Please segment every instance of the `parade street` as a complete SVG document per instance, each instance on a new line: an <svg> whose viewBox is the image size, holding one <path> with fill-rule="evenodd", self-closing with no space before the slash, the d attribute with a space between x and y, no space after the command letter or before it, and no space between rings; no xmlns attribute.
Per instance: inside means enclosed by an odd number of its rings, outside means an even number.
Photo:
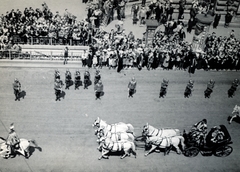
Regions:
<svg viewBox="0 0 240 172"><path fill-rule="evenodd" d="M41 68L26 64L21 66L0 68L0 76L2 81L0 85L1 98L0 109L0 136L6 138L9 130L9 125L14 122L15 129L20 138L34 139L42 149L42 151L35 149L29 159L19 156L8 159L0 159L0 171L14 172L18 171L31 172L39 172L92 171L129 171L171 171L175 172L184 171L238 171L240 167L238 163L240 156L239 124L235 122L228 124L227 117L232 113L234 105L239 104L240 93L238 89L234 98L228 98L227 91L230 87L233 80L239 76L239 72L231 71L206 71L200 70L190 77L186 71L146 70L139 71L135 69L122 70L120 74L112 69L104 68L100 70L104 87L104 96L99 100L95 100L93 85L86 89L81 86L79 90L74 90L74 85L68 90L63 90L65 96L59 101L55 101L54 86L54 69L59 69L63 83L65 79L65 72L68 66L62 67L53 64L49 67ZM222 124L226 126L232 138L233 151L231 155L221 158L213 156L205 157L200 154L196 157L190 158L178 154L173 150L166 156L162 153L153 153L145 158L143 148L137 148L137 159L132 156L121 160L119 156L111 156L107 159L97 160L101 153L96 149L98 145L92 124L98 116L110 124L121 122L129 123L133 125L136 137L141 135L143 126L147 123L158 128L176 128L188 131L193 124L205 118L207 119L208 131L213 127ZM18 101L14 100L12 85L14 78L18 78L22 85L22 91L26 95ZM134 75L137 82L137 91L132 98L128 98L127 84ZM166 98L159 98L160 85L164 77L169 80L169 85ZM207 83L210 79L214 79L216 83L210 99L203 98ZM184 98L183 94L189 79L194 80L194 90L191 98ZM73 73L79 68L82 76L85 69L69 62L69 70ZM90 68L91 80L94 78L95 70Z"/></svg>

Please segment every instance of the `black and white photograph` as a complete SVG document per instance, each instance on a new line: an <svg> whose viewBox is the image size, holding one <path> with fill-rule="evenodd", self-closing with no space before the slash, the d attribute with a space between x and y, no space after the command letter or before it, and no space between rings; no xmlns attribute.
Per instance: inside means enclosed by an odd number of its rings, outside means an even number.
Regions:
<svg viewBox="0 0 240 172"><path fill-rule="evenodd" d="M240 46L240 0L45 0L1 0L0 13L0 172L171 172L236 172L240 171Z"/></svg>

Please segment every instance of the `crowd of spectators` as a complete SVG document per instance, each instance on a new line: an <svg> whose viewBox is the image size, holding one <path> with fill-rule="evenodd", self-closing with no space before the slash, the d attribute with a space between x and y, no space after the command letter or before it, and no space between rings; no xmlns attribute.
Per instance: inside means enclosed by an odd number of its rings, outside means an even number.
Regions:
<svg viewBox="0 0 240 172"><path fill-rule="evenodd" d="M122 0L108 0L96 1L92 0L83 2L89 4L87 8L88 12L85 20L77 21L75 16L66 10L64 15L62 16L57 12L53 14L46 3L42 4L42 9L37 8L35 11L31 7L25 9L23 13L19 10L8 12L0 18L0 36L1 49L5 47L10 46L16 50L21 48L16 44L12 47L13 36L18 35L23 39L23 43L27 43L28 37L41 36L50 37L56 40L62 39L62 44L68 44L67 40L71 39L78 42L78 44L89 46L89 52L85 51L81 58L84 66L101 68L105 66L112 68L125 69L135 67L140 70L144 67L150 70L160 67L167 70L175 69L182 70L186 70L190 66L206 70L215 69L219 70L226 69L233 69L240 70L239 40L236 39L233 30L229 37L217 37L215 33L208 35L203 51L197 52L193 50L192 44L185 40L186 34L184 30L184 25L182 21L186 1L179 0L179 14L177 20L172 17L173 9L171 1L167 0L153 0L150 4L146 5L144 1L140 6L133 5L132 10L132 14L133 22L137 22L136 17L142 25L146 19L156 19L160 25L165 25L165 30L156 30L154 37L151 43L145 45L143 39L136 39L132 31L126 35L122 20L126 17L125 14L126 1ZM207 12L212 15L211 10L207 10L208 6L204 3L200 3L196 0L192 4L190 12L190 20L194 20L195 14ZM110 32L106 32L102 26L110 23L114 18L114 12L117 12L117 20L120 20ZM189 22L187 30L189 33Z"/></svg>

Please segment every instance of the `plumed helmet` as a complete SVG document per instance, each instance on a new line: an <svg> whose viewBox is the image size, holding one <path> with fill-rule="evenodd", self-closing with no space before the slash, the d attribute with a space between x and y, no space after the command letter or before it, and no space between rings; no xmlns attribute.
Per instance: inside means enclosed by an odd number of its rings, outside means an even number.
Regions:
<svg viewBox="0 0 240 172"><path fill-rule="evenodd" d="M211 78L210 83L214 83L214 82Z"/></svg>
<svg viewBox="0 0 240 172"><path fill-rule="evenodd" d="M240 81L238 79L234 79L234 82L237 83Z"/></svg>
<svg viewBox="0 0 240 172"><path fill-rule="evenodd" d="M132 81L135 81L135 79L136 78L132 77Z"/></svg>
<svg viewBox="0 0 240 172"><path fill-rule="evenodd" d="M19 81L16 77L14 80L15 82L19 82Z"/></svg>
<svg viewBox="0 0 240 172"><path fill-rule="evenodd" d="M11 123L10 126L10 130L13 130L14 128L14 123Z"/></svg>
<svg viewBox="0 0 240 172"><path fill-rule="evenodd" d="M102 81L100 80L97 82L100 84L102 84Z"/></svg>
<svg viewBox="0 0 240 172"><path fill-rule="evenodd" d="M164 83L168 83L168 80L164 79L163 80Z"/></svg>
<svg viewBox="0 0 240 172"><path fill-rule="evenodd" d="M189 80L189 83L193 84L195 82L193 80Z"/></svg>

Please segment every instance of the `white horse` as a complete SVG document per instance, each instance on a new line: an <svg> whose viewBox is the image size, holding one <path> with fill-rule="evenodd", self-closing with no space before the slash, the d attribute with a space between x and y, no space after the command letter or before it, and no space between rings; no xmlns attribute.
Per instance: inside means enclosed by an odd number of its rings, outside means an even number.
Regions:
<svg viewBox="0 0 240 172"><path fill-rule="evenodd" d="M181 144L182 151L183 150L185 149L184 138L183 136L164 137L153 136L151 137L147 137L146 139L146 143L147 145L151 145L151 149L144 155L147 156L153 151L157 148L164 148L165 150L164 155L168 154L172 146L175 148L178 154L181 154L181 151L179 147L179 144ZM168 151L166 154L166 150L168 147Z"/></svg>
<svg viewBox="0 0 240 172"><path fill-rule="evenodd" d="M97 148L102 151L100 152L102 153L100 157L97 159L102 160L100 159L104 158L108 159L108 155L107 154L111 152L121 152L125 153L121 156L121 159L125 158L126 156L130 156L131 152L136 158L136 148L134 142L126 141L114 142L109 138L105 138L107 139L102 139L101 142L100 146Z"/></svg>
<svg viewBox="0 0 240 172"><path fill-rule="evenodd" d="M229 123L230 125L232 121L234 118L240 117L240 106L236 105L235 106L232 113L234 115L230 118Z"/></svg>
<svg viewBox="0 0 240 172"><path fill-rule="evenodd" d="M134 126L133 128L132 124L128 124L121 122L114 124L107 124L106 121L104 121L98 117L92 125L93 127L104 128L108 129L111 133L123 132L132 133L134 136Z"/></svg>
<svg viewBox="0 0 240 172"><path fill-rule="evenodd" d="M104 137L105 138L110 138L112 141L116 142L117 141L129 141L133 142L134 141L134 137L133 134L129 133L121 132L116 133L112 133L108 130L104 128L105 129L98 129L96 134L98 138L97 140L98 144L100 142L100 138Z"/></svg>
<svg viewBox="0 0 240 172"><path fill-rule="evenodd" d="M20 148L16 150L15 151L17 152L12 152L11 147L7 144L6 140L1 137L0 138L0 156L6 159L8 159L11 155L15 156L18 153L22 155L26 158L29 158L30 154L29 148L32 147L39 149L41 152L41 149L34 140L20 139L20 143L19 144Z"/></svg>
<svg viewBox="0 0 240 172"><path fill-rule="evenodd" d="M145 136L152 137L150 136L166 137L179 136L181 134L179 129L163 128L159 129L155 128L147 123L147 124L143 126L143 130L142 135Z"/></svg>

